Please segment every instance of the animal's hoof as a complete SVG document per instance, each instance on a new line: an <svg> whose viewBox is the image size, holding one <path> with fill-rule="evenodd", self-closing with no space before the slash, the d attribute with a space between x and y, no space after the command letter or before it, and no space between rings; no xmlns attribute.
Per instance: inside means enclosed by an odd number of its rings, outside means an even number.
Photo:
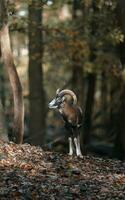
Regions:
<svg viewBox="0 0 125 200"><path fill-rule="evenodd" d="M83 158L83 155L78 155L79 158Z"/></svg>
<svg viewBox="0 0 125 200"><path fill-rule="evenodd" d="M68 153L69 156L72 156L74 154L72 153Z"/></svg>

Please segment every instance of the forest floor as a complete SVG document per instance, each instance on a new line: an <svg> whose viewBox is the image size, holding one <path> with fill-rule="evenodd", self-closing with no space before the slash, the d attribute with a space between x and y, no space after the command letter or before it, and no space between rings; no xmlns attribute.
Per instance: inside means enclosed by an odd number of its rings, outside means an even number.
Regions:
<svg viewBox="0 0 125 200"><path fill-rule="evenodd" d="M104 158L95 157L91 155L84 156L82 159L76 157L71 157L67 155L54 152L43 151L40 147L35 147L28 144L18 145L12 143L8 144L6 143L0 142L0 200L38 200L85 200L83 199L89 200L108 199L112 200L117 199L125 199L125 162Z"/></svg>

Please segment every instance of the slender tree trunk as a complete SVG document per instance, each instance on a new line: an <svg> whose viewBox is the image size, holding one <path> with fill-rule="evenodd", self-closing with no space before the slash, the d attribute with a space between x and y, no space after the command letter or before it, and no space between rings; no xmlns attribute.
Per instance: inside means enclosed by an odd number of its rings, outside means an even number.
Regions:
<svg viewBox="0 0 125 200"><path fill-rule="evenodd" d="M123 0L118 0L117 5L116 14L118 25L121 29L125 37L125 1ZM119 55L123 69L125 66L125 39L124 37L124 41L120 43L118 48L119 52Z"/></svg>
<svg viewBox="0 0 125 200"><path fill-rule="evenodd" d="M123 71L122 69L120 80L120 84L119 88L120 92L119 107L118 112L117 127L117 131L114 148L114 153L117 157L121 159L125 159L125 38L124 41L120 44L119 49L120 50L119 53L120 53L119 56L121 61L122 67ZM121 28L121 29L125 36L125 1L123 0L118 0L117 11L117 16L118 24Z"/></svg>
<svg viewBox="0 0 125 200"><path fill-rule="evenodd" d="M0 100L0 139L6 142L10 141L9 140L8 137L7 128L5 122L5 117L2 103L1 102L1 98Z"/></svg>
<svg viewBox="0 0 125 200"><path fill-rule="evenodd" d="M12 90L14 102L14 118L13 129L16 140L16 143L22 143L23 139L24 127L24 107L23 102L22 89L20 81L15 67L10 44L10 40L8 27L7 20L8 22L7 15L7 7L6 0L1 0L0 3L0 40L2 57L4 64L8 73Z"/></svg>
<svg viewBox="0 0 125 200"><path fill-rule="evenodd" d="M75 90L75 92L78 96L78 101L82 109L84 108L84 84L83 71L82 66L78 66L78 63L77 65L73 65L72 72L72 88L74 92Z"/></svg>
<svg viewBox="0 0 125 200"><path fill-rule="evenodd" d="M1 101L4 108L5 106L5 81L4 74L3 65L0 61L0 93Z"/></svg>
<svg viewBox="0 0 125 200"><path fill-rule="evenodd" d="M116 156L120 159L125 159L125 68L122 73L119 81L120 83L120 95L118 109L117 117L116 128L116 135L114 149L114 156Z"/></svg>
<svg viewBox="0 0 125 200"><path fill-rule="evenodd" d="M117 125L118 119L119 115L118 117L118 112L120 101L119 102L121 93L120 89L121 87L121 77L117 76L116 77L113 73L112 76L110 78L110 90L109 94L110 96L110 105L109 110L110 116L109 114L110 120L110 131L113 135L117 133Z"/></svg>
<svg viewBox="0 0 125 200"><path fill-rule="evenodd" d="M4 111L5 103L5 90L4 86L5 82L4 84L3 70L3 66L1 62L0 63L0 139L6 142L7 142L9 141L7 127L5 121L5 115Z"/></svg>
<svg viewBox="0 0 125 200"><path fill-rule="evenodd" d="M45 94L43 86L43 73L42 66L43 48L43 44L42 39L43 41L42 30L42 15L41 0L32 0L29 6L29 87L30 93L29 97L30 103L30 141L31 143L36 145L40 145L44 143L45 129L45 120L46 116L45 109L46 105L45 104Z"/></svg>
<svg viewBox="0 0 125 200"><path fill-rule="evenodd" d="M106 124L106 123L108 119L107 111L108 111L107 107L108 103L108 86L107 77L105 72L103 69L101 76L101 110L103 114L102 115L102 124Z"/></svg>
<svg viewBox="0 0 125 200"><path fill-rule="evenodd" d="M84 122L83 141L83 146L85 146L86 147L89 143L90 139L90 135L92 126L92 118L94 102L95 89L96 81L96 75L93 71L92 73L88 73L87 78L88 82L87 95L85 106ZM95 13L96 11L97 13L96 2L93 0L92 1L90 6L92 7L89 9L93 9L93 15L91 21L90 41L89 45L90 47L90 52L89 61L93 64L96 58L96 53L95 45L93 41L93 37L94 37L96 32L97 26L94 15Z"/></svg>
<svg viewBox="0 0 125 200"><path fill-rule="evenodd" d="M84 107L84 81L83 74L84 76L83 65L82 58L79 57L80 52L81 50L77 48L76 51L73 52L72 59L72 64L73 62L72 69L72 88L76 93L78 95L78 99L79 103L82 108ZM74 21L77 25L78 16L77 15L77 8L78 0L73 0L73 11L72 15L73 23ZM74 36L73 39L73 41L75 44L77 37Z"/></svg>
<svg viewBox="0 0 125 200"><path fill-rule="evenodd" d="M94 102L95 87L96 79L96 75L92 73L93 74L88 74L87 78L88 82L87 96L86 99L85 108L84 123L84 132L83 143L85 146L89 143L90 137L91 128L92 124L92 117Z"/></svg>

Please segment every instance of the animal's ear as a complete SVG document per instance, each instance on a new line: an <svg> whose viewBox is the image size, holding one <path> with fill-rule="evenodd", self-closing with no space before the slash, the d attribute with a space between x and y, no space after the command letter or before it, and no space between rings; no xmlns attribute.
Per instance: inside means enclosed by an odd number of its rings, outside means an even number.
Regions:
<svg viewBox="0 0 125 200"><path fill-rule="evenodd" d="M56 91L56 95L58 95L60 91L60 89L59 87Z"/></svg>

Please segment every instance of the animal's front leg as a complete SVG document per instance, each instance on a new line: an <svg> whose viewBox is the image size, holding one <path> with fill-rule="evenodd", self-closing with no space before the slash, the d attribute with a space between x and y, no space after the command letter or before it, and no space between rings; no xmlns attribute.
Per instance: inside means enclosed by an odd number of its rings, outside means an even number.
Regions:
<svg viewBox="0 0 125 200"><path fill-rule="evenodd" d="M83 158L83 156L81 152L80 143L80 137L78 132L77 138L76 136L74 139L74 141L76 149L76 155L80 157L81 158Z"/></svg>
<svg viewBox="0 0 125 200"><path fill-rule="evenodd" d="M69 142L69 155L73 155L73 145L72 138L70 137L68 138Z"/></svg>
<svg viewBox="0 0 125 200"><path fill-rule="evenodd" d="M78 155L76 155L82 158L83 158L83 156L81 151L80 140L80 135L78 133L77 139L78 151L77 150Z"/></svg>

